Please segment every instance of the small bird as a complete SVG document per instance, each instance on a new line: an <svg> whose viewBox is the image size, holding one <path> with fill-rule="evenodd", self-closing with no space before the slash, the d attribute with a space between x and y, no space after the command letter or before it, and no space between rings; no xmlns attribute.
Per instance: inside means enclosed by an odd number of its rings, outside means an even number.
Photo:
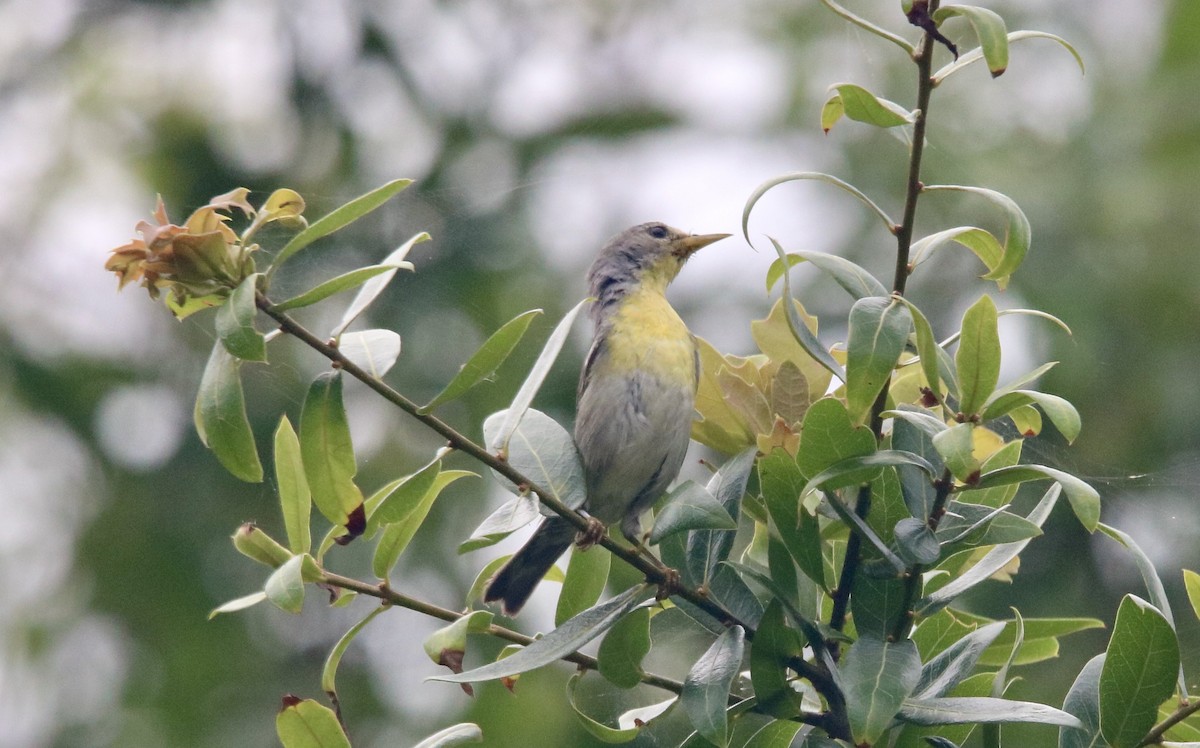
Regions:
<svg viewBox="0 0 1200 748"><path fill-rule="evenodd" d="M595 524L588 532L579 534L582 547L596 543L606 526L619 522L623 535L636 545L641 545L641 516L664 492L680 471L688 445L699 372L699 361L695 339L665 297L666 288L694 252L730 234L693 235L653 221L630 228L608 241L588 272L594 327L593 341L579 378L574 438L584 469L587 495L583 508ZM556 559L576 540L576 528L560 516L545 518L532 537L489 582L484 601L502 601L505 614L517 614Z"/></svg>

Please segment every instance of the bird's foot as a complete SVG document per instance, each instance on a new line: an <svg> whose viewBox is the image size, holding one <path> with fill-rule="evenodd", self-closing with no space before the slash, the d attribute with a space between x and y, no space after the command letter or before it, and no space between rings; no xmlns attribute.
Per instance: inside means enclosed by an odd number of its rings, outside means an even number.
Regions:
<svg viewBox="0 0 1200 748"><path fill-rule="evenodd" d="M586 550L595 545L606 535L606 526L599 520L594 517L587 517L587 518L587 527L579 532L576 536L575 542L580 550Z"/></svg>
<svg viewBox="0 0 1200 748"><path fill-rule="evenodd" d="M658 589L656 595L656 600L661 601L670 597L679 586L680 582L680 575L677 570L660 564L662 576L658 584Z"/></svg>

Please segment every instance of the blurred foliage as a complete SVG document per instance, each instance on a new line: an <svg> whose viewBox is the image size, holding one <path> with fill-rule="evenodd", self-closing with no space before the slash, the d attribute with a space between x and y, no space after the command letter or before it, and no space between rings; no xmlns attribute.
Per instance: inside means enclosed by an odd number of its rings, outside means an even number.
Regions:
<svg viewBox="0 0 1200 748"><path fill-rule="evenodd" d="M267 609L206 622L206 613L235 591L256 589L259 571L227 550L230 528L253 519L281 538L272 487L241 484L225 472L189 429L190 399L212 341L205 327L185 322L160 346L166 323L144 299L117 299L99 265L157 193L185 214L231 186L294 185L318 215L395 175L419 180L403 200L295 264L294 288L382 257L368 254L426 228L435 240L412 251L422 282L399 283L371 312L405 337L393 379L429 399L497 324L534 305L546 308L529 333L543 335L582 292L582 272L595 248L614 230L648 217L705 230L732 230L748 187L769 174L835 162L839 173L872 194L892 194L904 150L879 146L887 134L844 127L814 146L825 88L848 69L881 70L877 50L813 2L706 2L637 7L616 3L395 2L364 10L350 3L60 2L0 7L0 222L7 239L0 261L0 445L1 505L10 519L0 563L11 583L0 596L0 746L270 745L282 687L311 697L326 650L362 611L313 609L298 621ZM1012 28L1046 28L1077 42L1089 66L1082 82L1066 56L1030 41L986 95L982 68L952 79L938 104L963 115L934 119L925 171L941 183L981 183L1017 197L1034 227L1033 248L1012 289L1073 325L1075 337L1039 336L1015 323L1035 357L1062 361L1045 385L1076 403L1086 425L1067 466L1100 485L1108 521L1145 540L1163 571L1196 564L1193 466L1198 464L1200 261L1194 175L1200 172L1200 110L1185 105L1200 68L1200 8L1186 0L1147 5L1079 0L1005 8ZM561 698L566 669L527 674L518 703L497 684L485 684L470 701L454 685L420 685L432 665L396 643L427 625L401 611L382 618L347 655L338 689L363 745L408 744L440 725L481 715L504 728L487 745L591 745L564 709L524 713L524 706ZM1065 513L1047 523L1058 544L1032 544L1012 588L972 599L980 613L1000 616L1009 600L1031 616L1070 612L1110 619L1136 573L1105 538L1089 542ZM454 606L474 576L435 531L440 522L458 539L498 503L478 481L434 511L397 573L422 581L435 601ZM706 288L678 289L679 308L699 332L753 348L741 322L768 309L757 280L734 288L716 271ZM415 464L434 441L347 393L369 487ZM256 438L266 445L280 410L298 415L301 385L320 364L299 350L266 378L250 378L246 397ZM871 220L819 203L795 243L863 248L851 259L871 263L882 242ZM1108 635L1086 631L1008 695L1053 700ZM448 420L471 424L503 406L537 351L520 346L489 386L446 408ZM539 395L539 408L570 421L579 352L570 348ZM938 273L912 282L949 319L963 310L938 307ZM735 185L709 160L727 153L748 173ZM938 201L922 203L922 226L939 226ZM776 206L786 214L814 197L805 189ZM818 316L833 298L800 290ZM731 311L707 310L716 291ZM899 91L886 76L871 88Z"/></svg>

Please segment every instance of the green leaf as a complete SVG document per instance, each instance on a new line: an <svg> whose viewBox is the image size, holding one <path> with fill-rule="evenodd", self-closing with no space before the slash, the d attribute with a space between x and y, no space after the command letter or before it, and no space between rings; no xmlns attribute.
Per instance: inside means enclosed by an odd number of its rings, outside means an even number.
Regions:
<svg viewBox="0 0 1200 748"><path fill-rule="evenodd" d="M633 688L640 684L644 671L641 665L642 661L651 648L650 623L652 610L643 607L633 610L612 627L604 637L597 652L598 670L610 682L622 688Z"/></svg>
<svg viewBox="0 0 1200 748"><path fill-rule="evenodd" d="M391 495L396 497L379 508L388 512L385 517L399 517L386 526L377 544L372 561L372 570L380 579L385 579L427 516L434 502L447 485L460 478L476 475L468 471L453 470L438 472L426 491L417 498L415 490L408 492L403 485ZM427 479L419 473L410 480L424 483ZM426 467L423 473L431 469Z"/></svg>
<svg viewBox="0 0 1200 748"><path fill-rule="evenodd" d="M263 472L246 412L240 373L240 361L230 354L222 342L214 345L199 385L195 412L197 428L202 440L214 453L223 466L239 479L249 482L261 482Z"/></svg>
<svg viewBox="0 0 1200 748"><path fill-rule="evenodd" d="M797 264L792 258L810 262L814 266L831 276L844 290L857 300L869 297L888 297L889 293L885 286L871 274L859 265L836 255L817 252L796 251L788 254L790 266ZM783 273L783 267L779 260L775 260L768 272L768 283L772 285L771 272Z"/></svg>
<svg viewBox="0 0 1200 748"><path fill-rule="evenodd" d="M958 480L969 483L980 470L980 465L974 455L974 424L966 422L957 424L939 433L932 438L932 444L945 465Z"/></svg>
<svg viewBox="0 0 1200 748"><path fill-rule="evenodd" d="M805 323L795 303L791 303L793 299L788 275L785 271L783 275L783 305L790 330L797 341L807 354L840 379L844 381L846 376L842 367L822 344L814 333ZM780 259L786 262L785 255L781 246L776 240L770 239Z"/></svg>
<svg viewBox="0 0 1200 748"><path fill-rule="evenodd" d="M1016 542L999 545L990 550L973 566L925 598L917 607L917 615L928 617L948 604L958 596L989 578L998 571L1003 568L1028 545L1029 539ZM1037 506L1030 512L1028 519L1040 528L1053 508L1062 489L1059 484L1055 484L1044 495Z"/></svg>
<svg viewBox="0 0 1200 748"><path fill-rule="evenodd" d="M1099 654L1090 659L1081 670L1069 690L1064 700L1063 710L1073 715L1081 721L1082 729L1061 728L1059 738L1059 748L1096 748L1100 743L1100 722L1099 681L1105 658L1105 654Z"/></svg>
<svg viewBox="0 0 1200 748"><path fill-rule="evenodd" d="M903 297L895 297L908 308L914 327L917 347L921 368L930 389L940 402L944 399L940 384L939 359L939 353L940 349L929 322L922 312L911 302Z"/></svg>
<svg viewBox="0 0 1200 748"><path fill-rule="evenodd" d="M395 268L371 278L365 282L343 315L340 322L330 333L329 338L340 338L345 330L368 308L393 279L398 269L402 267L412 270L412 265L404 261L412 247L421 242L431 239L428 233L420 232L409 239L385 258L381 264Z"/></svg>
<svg viewBox="0 0 1200 748"><path fill-rule="evenodd" d="M355 537L365 530L366 520L362 494L353 481L357 466L342 397L342 377L340 372L328 371L319 375L310 386L302 409L299 435L301 454L313 501L321 513L333 524L346 526L350 538Z"/></svg>
<svg viewBox="0 0 1200 748"><path fill-rule="evenodd" d="M490 336L462 367L446 387L428 403L418 410L422 413L427 413L443 403L458 398L484 380L492 376L496 370L507 358L522 338L534 318L543 313L539 308L522 313L509 321Z"/></svg>
<svg viewBox="0 0 1200 748"><path fill-rule="evenodd" d="M321 283L308 291L274 305L274 311L281 312L312 305L329 297L360 286L372 278L386 273L393 272L401 266L411 270L411 264L403 263L399 265L370 265L347 272Z"/></svg>
<svg viewBox="0 0 1200 748"><path fill-rule="evenodd" d="M350 748L350 743L333 711L311 699L299 700L292 695L284 699L285 706L276 716L276 728L277 734L284 748Z"/></svg>
<svg viewBox="0 0 1200 748"><path fill-rule="evenodd" d="M689 584L707 586L711 583L718 564L727 558L731 550L735 534L735 530L692 530L687 537L687 563L683 573ZM710 480L706 487L708 491L722 506L729 515L736 520L757 452L756 448L750 447L727 460Z"/></svg>
<svg viewBox="0 0 1200 748"><path fill-rule="evenodd" d="M854 304L849 315L849 332L847 346L846 393L848 411L853 424L860 425L868 420L873 403L889 380L913 328L911 315L904 304L890 297L871 297L861 299Z"/></svg>
<svg viewBox="0 0 1200 748"><path fill-rule="evenodd" d="M259 591L227 602L219 606L211 611L208 616L208 620L211 620L218 615L236 612L249 608L267 599L267 594L263 591Z"/></svg>
<svg viewBox="0 0 1200 748"><path fill-rule="evenodd" d="M1099 680L1100 725L1103 737L1114 748L1124 748L1140 745L1142 739L1155 723L1158 705L1173 693L1180 662L1179 646L1172 624L1153 606L1134 595L1126 595L1120 604Z"/></svg>
<svg viewBox="0 0 1200 748"><path fill-rule="evenodd" d="M894 535L899 553L902 559L909 564L931 565L936 562L940 554L940 547L937 539L925 521L910 517L901 520L895 527Z"/></svg>
<svg viewBox="0 0 1200 748"><path fill-rule="evenodd" d="M439 731L418 743L414 748L443 748L470 743L483 743L483 733L480 727L473 723L460 723Z"/></svg>
<svg viewBox="0 0 1200 748"><path fill-rule="evenodd" d="M254 322L257 312L255 297L258 280L262 275L255 273L245 278L232 293L226 303L217 308L215 320L215 327L218 337L229 353L241 360L263 362L267 360L264 336L254 328Z"/></svg>
<svg viewBox="0 0 1200 748"><path fill-rule="evenodd" d="M933 467L928 461L916 454L892 450L883 450L867 455L850 457L843 459L810 478L804 489L804 493L821 488L827 491L833 486L844 486L847 475L862 475L873 469L878 476L879 468L886 466L910 465L919 468L928 474L932 473ZM859 482L864 483L875 478L875 475Z"/></svg>
<svg viewBox="0 0 1200 748"><path fill-rule="evenodd" d="M365 617L353 626L342 636L329 653L324 665L321 678L321 688L328 694L336 694L336 673L345 652L358 634L378 615L388 609L388 606L384 605L375 608Z"/></svg>
<svg viewBox="0 0 1200 748"><path fill-rule="evenodd" d="M468 540L458 546L458 553L461 554L493 545L515 531L541 517L536 497L528 494L513 497L494 511L477 527Z"/></svg>
<svg viewBox="0 0 1200 748"><path fill-rule="evenodd" d="M401 351L401 340L398 334L389 330L374 329L342 334L338 344L338 350L348 359L372 377L380 380L395 363Z"/></svg>
<svg viewBox="0 0 1200 748"><path fill-rule="evenodd" d="M933 470L932 475L940 479L945 469L944 463L933 444L931 434L921 424L928 425L935 435L946 428L944 423L930 411L910 407L902 410L885 412L884 417L893 416L892 447L898 451L916 454L925 459ZM937 493L931 475L921 468L909 465L901 465L896 468L905 504L912 517L924 522L932 511Z"/></svg>
<svg viewBox="0 0 1200 748"><path fill-rule="evenodd" d="M309 553L311 547L311 494L302 463L299 439L285 414L281 419L274 436L275 471L281 507L289 548L295 554Z"/></svg>
<svg viewBox="0 0 1200 748"><path fill-rule="evenodd" d="M633 740L641 733L642 726L636 724L627 728L614 728L599 721L586 714L579 705L576 696L576 686L583 676L583 672L579 671L572 675L567 684L567 693L568 701L581 724L587 732L600 741L607 744L622 744Z"/></svg>
<svg viewBox="0 0 1200 748"><path fill-rule="evenodd" d="M1006 628L1006 622L995 622L981 627L959 639L930 660L922 669L920 679L913 692L913 698L920 700L945 696L951 689L971 675L982 654Z"/></svg>
<svg viewBox="0 0 1200 748"><path fill-rule="evenodd" d="M820 114L820 122L823 132L827 134L838 120L840 120L845 113L845 109L842 98L839 96L835 95L826 100L822 108ZM770 290L771 283L768 279L768 290Z"/></svg>
<svg viewBox="0 0 1200 748"><path fill-rule="evenodd" d="M1059 470L1040 465L1030 464L1023 464L993 470L983 474L975 487L981 488L1018 483L1049 478L1058 482L1066 494L1074 512L1081 523L1089 532L1094 532L1099 525L1100 501L1099 494L1090 486L1079 478Z"/></svg>
<svg viewBox="0 0 1200 748"><path fill-rule="evenodd" d="M507 463L513 468L571 508L580 508L587 496L582 465L572 437L564 428L547 415L535 409L528 409L517 423L515 430L508 439ZM502 429L506 427L509 411L500 411L489 416L482 425L486 444L495 445L499 442ZM497 479L507 490L520 494L521 490L505 478L494 473Z"/></svg>
<svg viewBox="0 0 1200 748"><path fill-rule="evenodd" d="M776 720L768 723L752 735L742 748L790 748L803 725L786 720ZM820 745L815 743L810 739L803 744L809 748L820 748ZM837 746L836 742L828 745Z"/></svg>
<svg viewBox="0 0 1200 748"><path fill-rule="evenodd" d="M609 574L611 554L603 551L588 552L573 546L567 570L557 604L555 616L555 626L560 625L571 618L596 604L604 590Z"/></svg>
<svg viewBox="0 0 1200 748"><path fill-rule="evenodd" d="M650 544L656 544L669 535L679 532L700 529L737 530L737 524L721 504L703 487L693 481L689 480L674 487L668 494L665 506L656 516L649 540Z"/></svg>
<svg viewBox="0 0 1200 748"><path fill-rule="evenodd" d="M564 316L549 336L538 357L507 410L501 412L505 414L503 420L489 437L485 431L486 443L489 448L507 456L510 441L526 413L533 399L558 356L565 342L576 317L581 310L591 299L582 300Z"/></svg>
<svg viewBox="0 0 1200 748"><path fill-rule="evenodd" d="M990 271L998 266L1004 255L1004 247L991 233L981 228L970 226L959 226L932 234L914 242L910 248L911 264L915 268L930 258L936 250L954 241L974 253Z"/></svg>
<svg viewBox="0 0 1200 748"><path fill-rule="evenodd" d="M1004 73L1008 65L1008 38L1006 26L1001 16L990 10L974 6L954 5L941 6L932 15L934 21L940 25L947 18L957 16L966 18L974 30L979 41L980 48L993 78Z"/></svg>
<svg viewBox="0 0 1200 748"><path fill-rule="evenodd" d="M350 201L314 222L295 236L282 248L272 264L267 274L271 274L284 264L290 257L313 242L337 231L374 210L412 183L411 179L399 179L390 182Z"/></svg>
<svg viewBox="0 0 1200 748"><path fill-rule="evenodd" d="M850 12L832 0L822 0L822 3L840 17L861 28L873 34L889 41L898 46L911 57L916 53L912 44L905 39L882 28Z"/></svg>
<svg viewBox="0 0 1200 748"><path fill-rule="evenodd" d="M1009 43L1032 38L1040 38L1049 39L1058 43L1068 51L1075 59L1082 73L1086 71L1082 57L1072 45L1060 37L1046 32L1030 30L1020 30L1006 34ZM962 69L967 66L984 58L982 47L978 47L963 54L955 61L938 70L932 77L935 86L940 84L950 75Z"/></svg>
<svg viewBox="0 0 1200 748"><path fill-rule="evenodd" d="M986 697L947 697L932 699L905 701L897 716L902 721L919 725L946 725L976 723L982 724L997 723L1029 723L1073 727L1081 727L1079 720L1070 714L1043 704Z"/></svg>
<svg viewBox="0 0 1200 748"><path fill-rule="evenodd" d="M1058 396L1031 390L1014 390L989 399L984 406L982 417L985 421L1011 414L1014 409L1024 406L1036 404L1043 410L1069 444L1076 439L1081 429L1081 421L1078 412L1070 402Z"/></svg>
<svg viewBox="0 0 1200 748"><path fill-rule="evenodd" d="M264 591L268 600L284 611L298 614L302 610L305 592L302 568L305 556L301 555L295 555L272 573L265 583Z"/></svg>
<svg viewBox="0 0 1200 748"><path fill-rule="evenodd" d="M816 401L807 411L803 424L801 444L796 459L801 472L808 477L815 476L847 458L869 455L876 450L876 441L869 428L853 426L844 404L839 400L829 397ZM835 481L825 483L826 490L831 490L868 481L879 472L877 468L855 474L846 475Z"/></svg>
<svg viewBox="0 0 1200 748"><path fill-rule="evenodd" d="M805 480L794 458L783 450L777 449L758 459L759 484L768 512L788 552L795 560L802 572L827 592L830 584L825 580L818 520L801 507L800 498L805 484Z"/></svg>
<svg viewBox="0 0 1200 748"><path fill-rule="evenodd" d="M803 640L799 633L786 625L782 603L776 599L769 603L758 626L750 655L750 674L758 710L780 719L789 719L801 713L801 696L792 687L787 677L788 663L791 659L803 656Z"/></svg>
<svg viewBox="0 0 1200 748"><path fill-rule="evenodd" d="M801 257L799 253L794 252L787 253L785 257L774 260L768 269L766 276L766 290L769 294L775 285L791 268L804 262L805 258Z"/></svg>
<svg viewBox="0 0 1200 748"><path fill-rule="evenodd" d="M1195 615L1200 619L1200 575L1190 570L1184 569L1182 571L1185 584L1186 593Z"/></svg>
<svg viewBox="0 0 1200 748"><path fill-rule="evenodd" d="M725 631L703 655L694 664L685 679L680 698L681 705L697 732L713 744L723 748L729 744L726 709L731 686L741 666L744 644L744 629L736 625Z"/></svg>
<svg viewBox="0 0 1200 748"><path fill-rule="evenodd" d="M912 114L896 103L878 97L863 87L847 83L833 84L829 90L837 92L830 99L840 99L845 116L857 121L883 128L914 124L914 118ZM827 133L829 128L825 126L825 114L823 108L822 125Z"/></svg>
<svg viewBox="0 0 1200 748"><path fill-rule="evenodd" d="M509 677L541 667L575 651L609 629L628 612L638 605L650 587L646 585L638 585L580 614L506 658L460 674L435 676L431 679L458 683L483 681Z"/></svg>
<svg viewBox="0 0 1200 748"><path fill-rule="evenodd" d="M898 711L919 682L921 671L921 662L916 647L911 640L888 642L870 637L860 637L845 655L840 665L841 679L844 685L847 713L855 743L873 744L891 724Z"/></svg>
<svg viewBox="0 0 1200 748"><path fill-rule="evenodd" d="M959 381L960 395L959 409L964 414L973 415L979 412L996 387L999 377L1001 354L997 323L997 309L989 296L983 295L964 315L962 322L962 336L955 358Z"/></svg>
<svg viewBox="0 0 1200 748"><path fill-rule="evenodd" d="M413 512L436 482L442 465L440 460L435 460L416 472L397 481L395 487L386 493L368 514L368 533L373 532L378 526L402 521Z"/></svg>
<svg viewBox="0 0 1200 748"><path fill-rule="evenodd" d="M1012 273L1020 266L1029 248L1031 240L1031 229L1028 219L1012 199L998 192L984 188L958 185L936 185L923 187L923 192L940 191L954 191L971 193L984 197L1003 210L1008 220L1007 230L1004 243L1004 254L999 263L983 276L986 279L996 281L998 286L1003 289Z"/></svg>
<svg viewBox="0 0 1200 748"><path fill-rule="evenodd" d="M842 180L826 173L805 171L785 174L768 180L757 187L748 199L743 209L742 222L743 235L747 242L752 244L748 231L748 223L751 212L758 201L765 193L778 185L793 181L812 180L823 182L834 186L854 196L880 218L890 233L896 224L882 209L857 188Z"/></svg>

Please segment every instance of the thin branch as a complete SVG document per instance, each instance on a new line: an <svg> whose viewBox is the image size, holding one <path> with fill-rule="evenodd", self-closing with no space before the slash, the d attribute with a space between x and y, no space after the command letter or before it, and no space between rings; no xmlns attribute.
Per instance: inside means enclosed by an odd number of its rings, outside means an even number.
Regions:
<svg viewBox="0 0 1200 748"><path fill-rule="evenodd" d="M1165 734L1168 730L1200 710L1200 698L1190 703L1185 701L1167 718L1162 722L1154 727L1137 746L1160 745ZM1186 694L1182 694L1182 698L1187 699Z"/></svg>
<svg viewBox="0 0 1200 748"><path fill-rule="evenodd" d="M908 637L915 619L913 605L922 588L921 579L927 567L922 564L915 564L907 570L903 595L902 614L896 621L891 637L891 641L899 641ZM953 486L953 476L947 468L941 477L934 483L935 489L934 501L927 519L927 525L931 532L935 533L945 512L945 507Z"/></svg>

